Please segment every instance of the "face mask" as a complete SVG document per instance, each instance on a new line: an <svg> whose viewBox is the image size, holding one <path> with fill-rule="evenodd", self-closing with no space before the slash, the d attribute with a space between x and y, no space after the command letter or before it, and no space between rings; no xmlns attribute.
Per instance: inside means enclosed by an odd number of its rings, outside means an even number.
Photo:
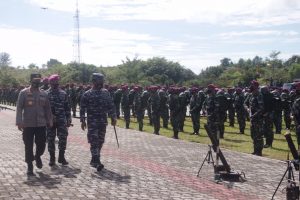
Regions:
<svg viewBox="0 0 300 200"><path fill-rule="evenodd" d="M58 82L57 84L52 84L52 87L53 89L57 89L59 86Z"/></svg>
<svg viewBox="0 0 300 200"><path fill-rule="evenodd" d="M32 82L32 84L31 84L33 88L39 88L40 84L39 82Z"/></svg>

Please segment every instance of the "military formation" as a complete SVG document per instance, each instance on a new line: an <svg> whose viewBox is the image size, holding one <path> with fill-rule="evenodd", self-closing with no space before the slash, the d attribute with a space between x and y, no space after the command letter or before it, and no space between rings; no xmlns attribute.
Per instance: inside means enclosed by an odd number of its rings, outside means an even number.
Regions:
<svg viewBox="0 0 300 200"><path fill-rule="evenodd" d="M250 131L253 142L253 155L262 156L263 148L273 147L274 134L281 134L283 129L291 130L293 118L297 136L298 145L300 145L300 83L296 83L290 91L275 87L261 86L254 79L247 88L220 88L211 83L204 88L194 86L189 88L176 86L163 87L155 85L144 87L137 85L125 85L116 86L104 85L104 75L95 73L92 78L93 85L79 85L73 84L59 85L59 75L53 75L42 80L40 90L45 91L49 98L53 120L53 126L47 128L48 149L50 156L50 166L55 166L55 136L59 138L58 148L59 150L58 163L68 164L64 154L67 145L68 127L72 125L72 116L76 118L78 112L83 131L88 126L88 141L91 146L91 166L103 168L100 159L100 152L104 142L108 115L112 118L112 124L115 125L116 119L123 118L125 123L125 128L130 128L130 121L136 120L139 131L143 131L145 118L147 115L147 121L153 128L153 133L159 136L161 128L173 128L173 139L179 139L179 132L184 132L186 117L191 117L193 131L189 134L200 135L200 117L206 117L209 129L220 139L225 137L225 125L227 121L230 127L238 126L240 135L245 133L246 121L250 121ZM0 88L0 104L12 106L16 105L19 94L25 87ZM285 126L282 128L282 118Z"/></svg>

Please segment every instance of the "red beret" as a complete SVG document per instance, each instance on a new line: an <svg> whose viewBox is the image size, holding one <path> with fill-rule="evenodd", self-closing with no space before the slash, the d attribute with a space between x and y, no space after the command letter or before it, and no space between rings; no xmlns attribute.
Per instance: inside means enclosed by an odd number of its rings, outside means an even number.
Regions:
<svg viewBox="0 0 300 200"><path fill-rule="evenodd" d="M51 81L59 81L60 80L60 76L58 74L54 74L52 75L48 78L50 82Z"/></svg>

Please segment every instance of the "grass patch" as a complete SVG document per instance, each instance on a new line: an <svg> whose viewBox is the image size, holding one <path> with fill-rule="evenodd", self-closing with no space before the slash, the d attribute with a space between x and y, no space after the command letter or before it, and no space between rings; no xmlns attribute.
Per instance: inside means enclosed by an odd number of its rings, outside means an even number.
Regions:
<svg viewBox="0 0 300 200"><path fill-rule="evenodd" d="M253 145L252 140L250 135L249 122L246 123L245 134L239 134L237 119L236 121L235 127L229 127L229 123L225 121L225 130L224 139L221 139L220 143L222 148L233 150L238 152L251 153L253 152ZM286 160L288 152L290 152L286 141L284 135L285 131L283 129L282 134L274 134L273 148L263 148L263 156L266 157L282 160ZM212 144L204 128L204 124L206 123L206 118L201 116L200 123L200 136L194 135L189 135L193 132L192 123L190 117L186 117L184 131L179 133L179 138L186 141L195 142L203 144ZM172 127L169 122L169 129L163 128L160 129L160 135L172 138L173 134ZM143 131L149 133L153 134L153 127L149 125L149 119L145 116L144 122L144 126ZM130 129L138 130L138 126L136 118L131 118ZM125 128L125 124L123 118L118 120L117 125L122 128ZM295 133L295 131L292 131L292 137L295 145L297 148L297 143ZM289 157L292 158L292 155ZM162 120L161 123L162 126Z"/></svg>

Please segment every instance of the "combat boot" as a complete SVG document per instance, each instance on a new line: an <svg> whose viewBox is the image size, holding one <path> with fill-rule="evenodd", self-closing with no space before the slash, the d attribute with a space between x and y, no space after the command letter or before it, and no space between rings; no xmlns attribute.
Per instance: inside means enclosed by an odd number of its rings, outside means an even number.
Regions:
<svg viewBox="0 0 300 200"><path fill-rule="evenodd" d="M32 162L28 163L27 164L27 176L35 176L35 174L33 172L33 166Z"/></svg>
<svg viewBox="0 0 300 200"><path fill-rule="evenodd" d="M95 168L97 168L99 166L100 162L100 158L97 156L92 156L92 161L91 159L90 165Z"/></svg>
<svg viewBox="0 0 300 200"><path fill-rule="evenodd" d="M65 151L64 150L60 150L59 152L58 163L61 163L63 165L68 165L69 164L66 160L64 154L65 156Z"/></svg>
<svg viewBox="0 0 300 200"><path fill-rule="evenodd" d="M50 167L55 166L55 152L50 152L50 160L49 165Z"/></svg>
<svg viewBox="0 0 300 200"><path fill-rule="evenodd" d="M43 166L43 164L40 156L35 156L36 166L37 168L41 169Z"/></svg>
<svg viewBox="0 0 300 200"><path fill-rule="evenodd" d="M174 135L173 138L175 139L179 139L178 136L178 131L174 131Z"/></svg>

